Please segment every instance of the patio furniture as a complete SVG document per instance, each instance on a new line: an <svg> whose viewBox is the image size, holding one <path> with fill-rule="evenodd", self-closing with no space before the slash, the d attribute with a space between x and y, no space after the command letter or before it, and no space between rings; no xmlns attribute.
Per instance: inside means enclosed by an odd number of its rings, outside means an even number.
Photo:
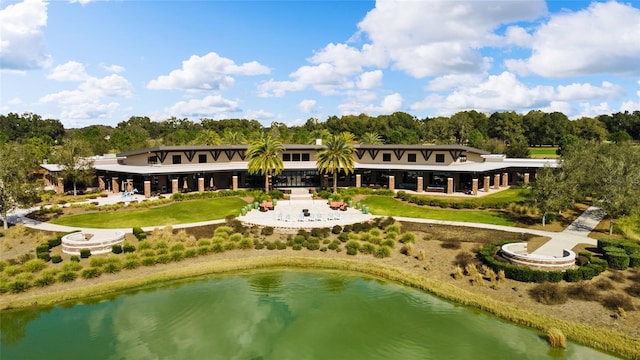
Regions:
<svg viewBox="0 0 640 360"><path fill-rule="evenodd" d="M278 221L282 221L283 219L283 214L279 212L276 215L276 220Z"/></svg>
<svg viewBox="0 0 640 360"><path fill-rule="evenodd" d="M321 221L323 220L322 215L321 213L317 213L316 216L315 220L317 221Z"/></svg>
<svg viewBox="0 0 640 360"><path fill-rule="evenodd" d="M285 218L285 222L290 222L291 220L291 216L290 214L286 214Z"/></svg>
<svg viewBox="0 0 640 360"><path fill-rule="evenodd" d="M302 221L302 223L305 219L305 217L304 213L300 213L298 217L298 221Z"/></svg>

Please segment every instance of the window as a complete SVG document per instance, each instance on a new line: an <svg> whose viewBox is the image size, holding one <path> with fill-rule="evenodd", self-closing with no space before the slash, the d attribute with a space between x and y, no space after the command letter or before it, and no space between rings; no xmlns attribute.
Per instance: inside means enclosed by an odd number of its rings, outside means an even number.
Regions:
<svg viewBox="0 0 640 360"><path fill-rule="evenodd" d="M467 157L466 155L462 155L459 157L459 161L462 163L467 161Z"/></svg>
<svg viewBox="0 0 640 360"><path fill-rule="evenodd" d="M416 162L416 154L408 154L408 162Z"/></svg>
<svg viewBox="0 0 640 360"><path fill-rule="evenodd" d="M173 155L172 158L172 163L175 164L181 164L181 155Z"/></svg>
<svg viewBox="0 0 640 360"><path fill-rule="evenodd" d="M291 154L283 154L283 161L291 161Z"/></svg>
<svg viewBox="0 0 640 360"><path fill-rule="evenodd" d="M310 155L307 153L303 153L302 156L302 161L310 161Z"/></svg>
<svg viewBox="0 0 640 360"><path fill-rule="evenodd" d="M292 154L292 161L300 161L301 157L299 153L296 153Z"/></svg>
<svg viewBox="0 0 640 360"><path fill-rule="evenodd" d="M436 154L436 163L444 163L445 161L445 155L443 154Z"/></svg>
<svg viewBox="0 0 640 360"><path fill-rule="evenodd" d="M158 162L158 157L156 156L149 156L148 159L148 164L157 164Z"/></svg>
<svg viewBox="0 0 640 360"><path fill-rule="evenodd" d="M383 156L383 162L390 162L391 160L391 154L389 153L384 153Z"/></svg>
<svg viewBox="0 0 640 360"><path fill-rule="evenodd" d="M199 154L198 159L199 163L207 163L207 158L206 154Z"/></svg>

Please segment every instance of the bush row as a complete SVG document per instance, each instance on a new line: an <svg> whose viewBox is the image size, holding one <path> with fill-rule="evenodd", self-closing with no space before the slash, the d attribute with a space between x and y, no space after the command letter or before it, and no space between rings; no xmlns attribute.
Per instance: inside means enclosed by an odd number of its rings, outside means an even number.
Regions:
<svg viewBox="0 0 640 360"><path fill-rule="evenodd" d="M624 270L630 267L640 267L640 244L630 240L606 239L598 239L597 246L598 250L602 253L604 258L607 262L609 267L619 270Z"/></svg>
<svg viewBox="0 0 640 360"><path fill-rule="evenodd" d="M510 201L487 201L485 198L481 203L472 199L461 201L460 200L454 201L444 198L435 198L430 196L409 194L403 191L396 192L396 198L412 203L423 206L430 206L443 208L464 209L476 209L480 208L503 209L507 209L512 202Z"/></svg>

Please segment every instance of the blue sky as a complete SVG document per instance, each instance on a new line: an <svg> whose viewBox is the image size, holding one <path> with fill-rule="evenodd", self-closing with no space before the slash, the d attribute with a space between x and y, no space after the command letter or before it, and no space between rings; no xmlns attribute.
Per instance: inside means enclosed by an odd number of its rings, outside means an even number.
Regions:
<svg viewBox="0 0 640 360"><path fill-rule="evenodd" d="M518 0L476 1L429 0L421 1L206 1L93 1L89 0L55 1L28 0L21 2L0 0L0 112L30 112L61 120L66 127L81 127L96 124L114 125L133 116L147 116L159 121L173 116L197 121L202 118L245 118L258 120L266 126L274 122L301 124L311 117L324 121L328 116L366 113L373 116L401 111L420 117L445 115L471 109L486 112L513 110L524 113L532 109L564 112L572 119L627 110L640 110L640 1L615 2Z"/></svg>

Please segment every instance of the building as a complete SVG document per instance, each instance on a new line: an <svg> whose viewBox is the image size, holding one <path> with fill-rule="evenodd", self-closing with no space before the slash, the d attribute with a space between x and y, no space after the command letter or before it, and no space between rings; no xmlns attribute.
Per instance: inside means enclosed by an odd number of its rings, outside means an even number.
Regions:
<svg viewBox="0 0 640 360"><path fill-rule="evenodd" d="M464 193L475 195L480 191L487 191L518 183L527 183L533 179L536 169L546 166L557 167L557 161L544 159L511 159L466 146L456 145L355 145L355 173L347 175L343 173L339 174L338 185L342 187L353 186L412 190L417 192ZM114 192L137 190L148 197L155 194L223 189L263 188L264 178L259 175L250 175L247 171L248 160L245 155L248 145L220 145L216 146L163 146L126 152L116 155L95 157L94 162L97 178L97 186L102 190ZM316 164L316 156L322 145L289 144L281 154L285 171L271 179L272 188L306 187L311 188L329 187L332 182L332 175L319 174ZM43 164L53 179L59 167L54 164Z"/></svg>

